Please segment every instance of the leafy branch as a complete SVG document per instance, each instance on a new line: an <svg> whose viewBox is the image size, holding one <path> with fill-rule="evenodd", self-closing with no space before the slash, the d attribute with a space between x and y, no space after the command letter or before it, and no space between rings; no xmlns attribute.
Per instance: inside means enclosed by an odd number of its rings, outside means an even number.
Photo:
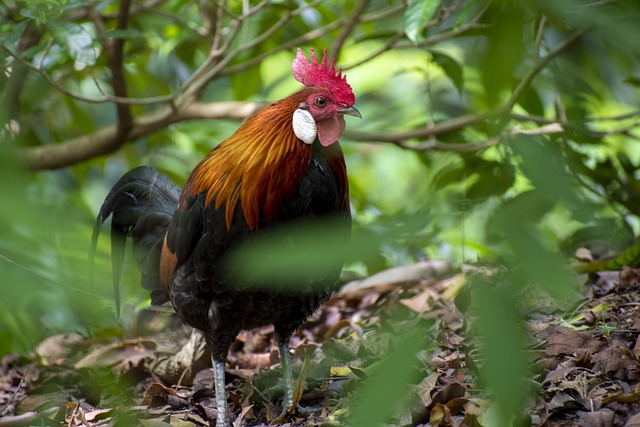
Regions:
<svg viewBox="0 0 640 427"><path fill-rule="evenodd" d="M401 4L366 13L368 2L364 0L356 4L351 14L315 28L261 53L236 64L231 63L242 54L266 42L276 34L282 31L295 19L324 3L324 0L315 0L286 11L279 18L249 40L242 42L239 35L242 28L248 25L252 18L272 5L266 0L243 10L241 14L235 14L222 2L212 3L207 10L201 9L201 13L212 18L203 19L204 24L197 32L199 36L203 36L202 28L206 28L209 51L206 58L196 70L172 94L142 98L128 97L124 68L125 38L108 38L106 21L115 22L115 30L125 31L128 27L130 17L146 10L151 10L158 1L132 6L130 0L120 0L118 13L103 16L92 6L74 10L73 15L75 20L86 18L90 20L103 40L111 83L110 93L105 92L94 79L97 88L101 95L96 97L74 92L46 71L44 66L46 57L49 53L50 42L37 63L19 51L15 52L6 46L0 46L0 50L11 59L9 70L14 71L20 67L37 73L52 87L67 97L80 102L97 104L110 103L116 107L116 123L87 134L55 144L23 148L18 153L31 169L53 169L67 166L115 151L124 144L161 129L171 124L195 118L218 119L231 118L242 119L255 112L260 103L238 103L220 102L204 104L197 101L207 86L219 77L241 72L254 66L275 53L298 46L321 37L332 31L340 29L339 42L333 46L337 51L358 25L380 21L403 10ZM134 117L130 106L155 106L156 110Z"/></svg>

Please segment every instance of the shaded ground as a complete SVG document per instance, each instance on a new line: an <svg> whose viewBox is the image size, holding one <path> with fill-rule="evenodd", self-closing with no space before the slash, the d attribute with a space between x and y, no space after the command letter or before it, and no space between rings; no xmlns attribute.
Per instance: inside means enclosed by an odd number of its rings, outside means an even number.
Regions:
<svg viewBox="0 0 640 427"><path fill-rule="evenodd" d="M344 286L313 319L303 326L293 339L295 375L306 378L306 386L299 404L303 407L280 420L279 358L271 327L241 333L228 358L227 385L236 425L341 425L352 402L354 389L393 346L398 332L392 319L406 319L399 323L423 321L433 345L418 355L423 377L390 425L482 426L487 402L477 382L478 356L468 322L453 302L467 283L465 274L452 274L444 262L426 262L392 270ZM215 401L211 388L213 379L206 349L199 336L182 326L174 314L149 310L140 314L130 339L115 339L109 336L88 338L72 334L51 337L41 343L31 360L8 354L2 359L0 369L0 427L19 425L89 425L202 426L215 425ZM640 345L637 340L640 329L640 272L626 268L622 273L609 272L591 276L584 288L585 300L572 314L563 316L553 310L534 310L528 321L532 363L539 368L524 425L545 426L640 426Z"/></svg>

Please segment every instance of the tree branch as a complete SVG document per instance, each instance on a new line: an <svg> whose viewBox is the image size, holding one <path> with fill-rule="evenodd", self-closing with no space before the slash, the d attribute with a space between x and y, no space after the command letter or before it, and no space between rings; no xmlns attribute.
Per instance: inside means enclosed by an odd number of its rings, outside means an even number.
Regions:
<svg viewBox="0 0 640 427"><path fill-rule="evenodd" d="M183 105L178 109L166 107L138 117L133 120L130 130L124 139L118 137L118 130L116 125L110 125L95 132L75 138L59 144L26 148L20 154L30 169L54 169L67 166L102 155L116 151L125 143L145 136L161 129L171 124L194 119L244 119L262 108L265 104L254 102L225 102L207 103L193 102Z"/></svg>
<svg viewBox="0 0 640 427"><path fill-rule="evenodd" d="M111 74L113 91L116 96L123 98L128 98L124 66L124 38L115 38L110 40L104 40L107 47L107 58ZM118 120L118 137L124 139L131 128L133 120L130 107L128 104L115 103ZM128 24L130 4L130 0L120 0L120 9L116 27L117 30L125 30Z"/></svg>
<svg viewBox="0 0 640 427"><path fill-rule="evenodd" d="M392 133L358 132L347 132L344 136L355 141L384 142L393 143L403 148L421 151L432 149L451 151L467 151L459 147L463 145L468 145L472 147L469 151L486 148L481 144L474 148L476 144L448 144L435 141L419 145L409 145L404 142L413 139L425 139L459 130L472 124L509 113L529 84L549 62L573 45L588 30L582 29L572 34L545 56L537 60L521 80L505 103L493 110L485 112L468 114L443 122L428 125L424 127L409 131Z"/></svg>

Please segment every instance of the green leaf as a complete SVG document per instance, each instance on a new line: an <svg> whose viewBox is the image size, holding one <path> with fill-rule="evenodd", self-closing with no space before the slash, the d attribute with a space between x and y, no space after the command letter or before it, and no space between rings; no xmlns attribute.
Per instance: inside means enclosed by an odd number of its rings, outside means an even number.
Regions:
<svg viewBox="0 0 640 427"><path fill-rule="evenodd" d="M441 52L433 51L432 54L433 61L438 64L453 83L456 87L459 93L462 93L463 85L463 69L461 65L455 60L450 56L446 54Z"/></svg>
<svg viewBox="0 0 640 427"><path fill-rule="evenodd" d="M539 94L537 90L531 85L528 85L518 100L518 104L528 112L532 115L541 117L544 116L544 106ZM513 82L513 87L514 89L519 82L519 80Z"/></svg>
<svg viewBox="0 0 640 427"><path fill-rule="evenodd" d="M423 29L436 12L440 4L440 0L412 0L405 13L405 20L404 24L406 37L407 36L415 45L424 39Z"/></svg>
<svg viewBox="0 0 640 427"><path fill-rule="evenodd" d="M485 200L492 196L498 196L502 195L513 186L515 179L515 170L510 162L491 162L487 161L478 172L478 178L471 186L467 192L467 196L470 200L475 202Z"/></svg>
<svg viewBox="0 0 640 427"><path fill-rule="evenodd" d="M90 66L95 64L97 57L96 49L93 46L94 37L88 30L82 26L74 23L65 23L61 25L51 24L50 26L55 39L67 52L70 58L76 61Z"/></svg>
<svg viewBox="0 0 640 427"><path fill-rule="evenodd" d="M236 247L227 257L225 268L229 275L233 275L237 281L247 287L271 288L275 286L285 288L295 289L326 285L326 278L336 274L336 269L340 270L350 249L348 223L334 219L309 224L302 221L292 222L246 240L243 244Z"/></svg>
<svg viewBox="0 0 640 427"><path fill-rule="evenodd" d="M542 137L531 137L517 136L509 145L513 152L519 155L523 160L520 169L535 187L543 191L550 199L561 200L569 206L582 206L575 179L567 171L564 164L564 154L559 146L554 142Z"/></svg>
<svg viewBox="0 0 640 427"><path fill-rule="evenodd" d="M406 395L410 385L415 381L416 371L414 365L417 352L425 347L426 328L414 327L400 340L395 348L391 350L379 364L377 372L359 388L360 397L346 425L354 427L365 427L381 425L391 416Z"/></svg>
<svg viewBox="0 0 640 427"><path fill-rule="evenodd" d="M640 87L640 77L638 76L631 76L625 79L624 78L624 82L636 87Z"/></svg>
<svg viewBox="0 0 640 427"><path fill-rule="evenodd" d="M437 189L442 189L450 185L454 185L465 180L475 172L468 170L467 165L457 165L452 163L441 169L434 177L432 183L433 187Z"/></svg>
<svg viewBox="0 0 640 427"><path fill-rule="evenodd" d="M511 295L506 291L507 287L497 288L495 284L484 280L477 280L472 286L475 292L477 305L478 323L481 333L485 359L481 372L492 393L497 412L496 416L499 422L493 425L515 425L514 420L518 418L526 395L526 380L528 376L527 361L528 356L525 351L522 321L515 309Z"/></svg>
<svg viewBox="0 0 640 427"><path fill-rule="evenodd" d="M464 23L474 15L478 13L479 10L483 7L485 3L480 0L470 0L464 3L463 8L456 18L455 28L457 28Z"/></svg>
<svg viewBox="0 0 640 427"><path fill-rule="evenodd" d="M20 14L24 17L35 20L39 24L50 22L57 18L62 12L64 7L64 3L57 0L34 0L26 2L26 7L20 10Z"/></svg>
<svg viewBox="0 0 640 427"><path fill-rule="evenodd" d="M524 51L523 40L523 33L527 28L524 7L518 2L492 2L487 10L486 18L490 28L488 32L488 43L486 52L482 53L481 76L489 105L495 106L499 104L502 92L509 88L521 59Z"/></svg>
<svg viewBox="0 0 640 427"><path fill-rule="evenodd" d="M549 248L542 238L540 233L539 224L543 219L561 199L547 190L537 188L520 194L499 207L491 219L489 225L490 238L501 241L509 250L505 252L505 258L513 265L517 265L512 274L515 283L524 284L529 284L533 283L541 286L558 299L568 301L575 297L575 289L576 279L572 274L563 258L559 257L555 249ZM557 182L557 187L563 187L563 182Z"/></svg>
<svg viewBox="0 0 640 427"><path fill-rule="evenodd" d="M93 47L93 39L90 33L84 28L82 26L69 24L68 26L67 39L67 47L72 58L81 63L88 65L94 65L97 58L96 51Z"/></svg>
<svg viewBox="0 0 640 427"><path fill-rule="evenodd" d="M27 28L30 22L28 20L24 20L7 28L8 30L6 33L3 31L0 37L4 46L12 46L18 43L24 32Z"/></svg>

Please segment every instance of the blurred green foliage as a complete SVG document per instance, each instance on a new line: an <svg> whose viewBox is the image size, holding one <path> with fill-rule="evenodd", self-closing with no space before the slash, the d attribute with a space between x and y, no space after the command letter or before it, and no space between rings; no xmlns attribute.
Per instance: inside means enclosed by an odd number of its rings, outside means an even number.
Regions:
<svg viewBox="0 0 640 427"><path fill-rule="evenodd" d="M344 67L364 120L349 122L343 141L350 177L355 239L366 243L367 251L350 253L348 268L365 275L387 267L429 257L450 259L455 265L479 261L507 266L509 292L487 282L478 284L477 313L486 345L485 364L503 422L519 410L525 385L507 384L513 375L525 374L519 314L510 304L517 290L536 284L566 303L575 300L577 280L566 266L576 248L585 245L601 256L618 253L633 242L639 231L640 95L640 7L637 1L626 0L585 3L578 0L486 0L416 1L324 1L305 8L302 2L274 1L247 17L229 43L228 59L199 92L201 101L275 101L299 88L289 71L295 47L340 48L337 64ZM47 335L67 331L95 334L118 325L111 298L108 238L100 240L96 265L88 266L87 255L93 222L107 189L128 169L141 164L153 165L180 184L204 155L240 124L234 120L189 120L161 126L113 152L55 170L24 170L19 157L97 132L118 120L113 101L94 102L113 91L107 49L116 40L124 40L123 68L129 97L138 98L179 95L209 56L213 37L233 34L233 17L242 15L250 2L228 1L224 9L205 1L133 1L127 28L116 28L121 2L76 0L5 1L0 6L0 102L1 183L0 188L0 272L0 353L30 351ZM123 277L127 304L137 305L144 297L132 262ZM163 103L139 103L129 106L133 118L150 113ZM511 353L493 351L506 335L513 336ZM360 8L358 20L348 20ZM508 355L509 369L501 370Z"/></svg>

